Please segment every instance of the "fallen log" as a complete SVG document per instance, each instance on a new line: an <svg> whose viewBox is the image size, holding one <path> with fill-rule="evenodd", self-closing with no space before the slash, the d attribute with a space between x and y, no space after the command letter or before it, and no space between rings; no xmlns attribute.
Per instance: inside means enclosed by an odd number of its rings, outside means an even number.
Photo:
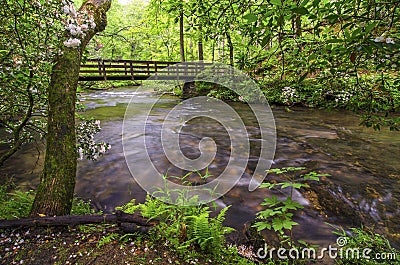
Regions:
<svg viewBox="0 0 400 265"><path fill-rule="evenodd" d="M137 214L127 214L119 211L113 214L95 215L68 215L64 216L42 217L37 217L25 218L13 220L0 220L0 229L9 228L22 227L65 226L74 226L86 224L113 224L130 223L134 224L138 226L146 226L146 227L154 225L157 222L153 221L149 222L150 221Z"/></svg>

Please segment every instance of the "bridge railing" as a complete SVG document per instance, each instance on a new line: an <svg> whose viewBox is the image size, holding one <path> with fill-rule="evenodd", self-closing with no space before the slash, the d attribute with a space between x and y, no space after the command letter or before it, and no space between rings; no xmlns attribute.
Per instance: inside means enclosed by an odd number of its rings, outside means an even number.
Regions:
<svg viewBox="0 0 400 265"><path fill-rule="evenodd" d="M154 75L154 79L159 79L163 80L168 79L190 79L194 77L203 70L206 65L211 65L211 63L195 62L188 62L181 64L177 62L147 61L125 60L104 60L90 59L81 65L79 81L120 80L144 80Z"/></svg>

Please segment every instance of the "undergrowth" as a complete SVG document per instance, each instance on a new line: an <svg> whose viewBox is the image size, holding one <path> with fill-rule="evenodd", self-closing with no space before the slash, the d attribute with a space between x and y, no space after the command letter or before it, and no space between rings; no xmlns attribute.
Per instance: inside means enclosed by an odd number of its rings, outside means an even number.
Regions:
<svg viewBox="0 0 400 265"><path fill-rule="evenodd" d="M137 212L150 220L157 220L158 224L153 227L149 234L152 242L157 245L162 244L177 252L180 257L186 261L198 259L209 259L218 264L232 264L232 262L240 264L253 264L252 262L238 255L236 247L228 247L225 243L225 234L232 232L233 228L227 227L222 224L225 218L225 214L229 207L223 209L214 217L210 216L211 211L208 205L187 206L168 204L150 196L148 196L143 204L135 204L134 200L122 206L117 208L127 213L132 213Z"/></svg>
<svg viewBox="0 0 400 265"><path fill-rule="evenodd" d="M16 189L15 185L11 183L7 183L0 186L0 219L6 219L8 220L21 218L28 217L35 195L35 191L31 190L27 191L23 191ZM97 212L91 207L90 202L78 198L74 198L71 213L71 215L76 215L93 214Z"/></svg>

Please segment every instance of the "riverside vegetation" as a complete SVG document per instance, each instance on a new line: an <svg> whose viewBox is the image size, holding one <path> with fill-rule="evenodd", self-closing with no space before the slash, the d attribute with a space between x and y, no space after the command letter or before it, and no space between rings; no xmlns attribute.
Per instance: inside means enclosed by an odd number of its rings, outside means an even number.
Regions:
<svg viewBox="0 0 400 265"><path fill-rule="evenodd" d="M130 214L139 213L150 221L157 220L157 224L146 233L138 232L123 232L114 225L84 225L61 229L52 228L42 229L23 229L3 230L1 234L3 239L0 244L1 256L4 261L34 264L39 259L49 260L53 263L74 263L83 264L89 262L120 262L126 264L256 264L260 262L268 264L303 264L313 262L307 259L283 260L273 257L260 259L254 246L232 242L226 243L225 235L234 231L234 229L223 225L224 217L228 207L216 212L216 205L181 206L166 203L149 195L144 203L137 203L133 200L116 209ZM300 240L295 240L292 234L292 227L297 224L293 219L297 209L303 208L300 204L292 199L294 190L301 191L324 175L310 172L297 176L296 171L304 172L305 168L292 168L270 169L271 173L284 176L285 181L279 183L273 182L265 182L259 187L284 191L285 200L274 196L265 199L263 203L264 209L258 212L254 225L257 231L268 230L275 231L279 239L277 247L296 248L309 247L318 248ZM343 248L370 248L373 253L393 253L389 260L360 260L355 258L337 259L335 264L391 264L400 261L400 252L391 246L385 237L375 233L366 227L332 231L338 235L346 237L349 243ZM15 186L8 184L0 187L0 219L24 218L28 215L34 196L34 191L25 192L14 190ZM75 199L71 214L96 214L88 202ZM259 235L259 243L265 240ZM183 195L176 200L186 199Z"/></svg>

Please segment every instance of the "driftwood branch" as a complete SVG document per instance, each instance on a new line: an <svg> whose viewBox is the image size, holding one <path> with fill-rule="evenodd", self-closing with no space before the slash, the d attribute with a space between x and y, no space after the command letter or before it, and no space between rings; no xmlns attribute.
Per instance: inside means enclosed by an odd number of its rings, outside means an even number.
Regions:
<svg viewBox="0 0 400 265"><path fill-rule="evenodd" d="M130 223L135 225L148 227L154 225L156 221L149 222L148 220L137 214L127 214L122 212L118 212L114 214L94 215L68 215L64 216L42 217L36 217L26 218L14 220L0 220L0 229L9 228L22 227L65 226L75 226L85 224L101 224Z"/></svg>

